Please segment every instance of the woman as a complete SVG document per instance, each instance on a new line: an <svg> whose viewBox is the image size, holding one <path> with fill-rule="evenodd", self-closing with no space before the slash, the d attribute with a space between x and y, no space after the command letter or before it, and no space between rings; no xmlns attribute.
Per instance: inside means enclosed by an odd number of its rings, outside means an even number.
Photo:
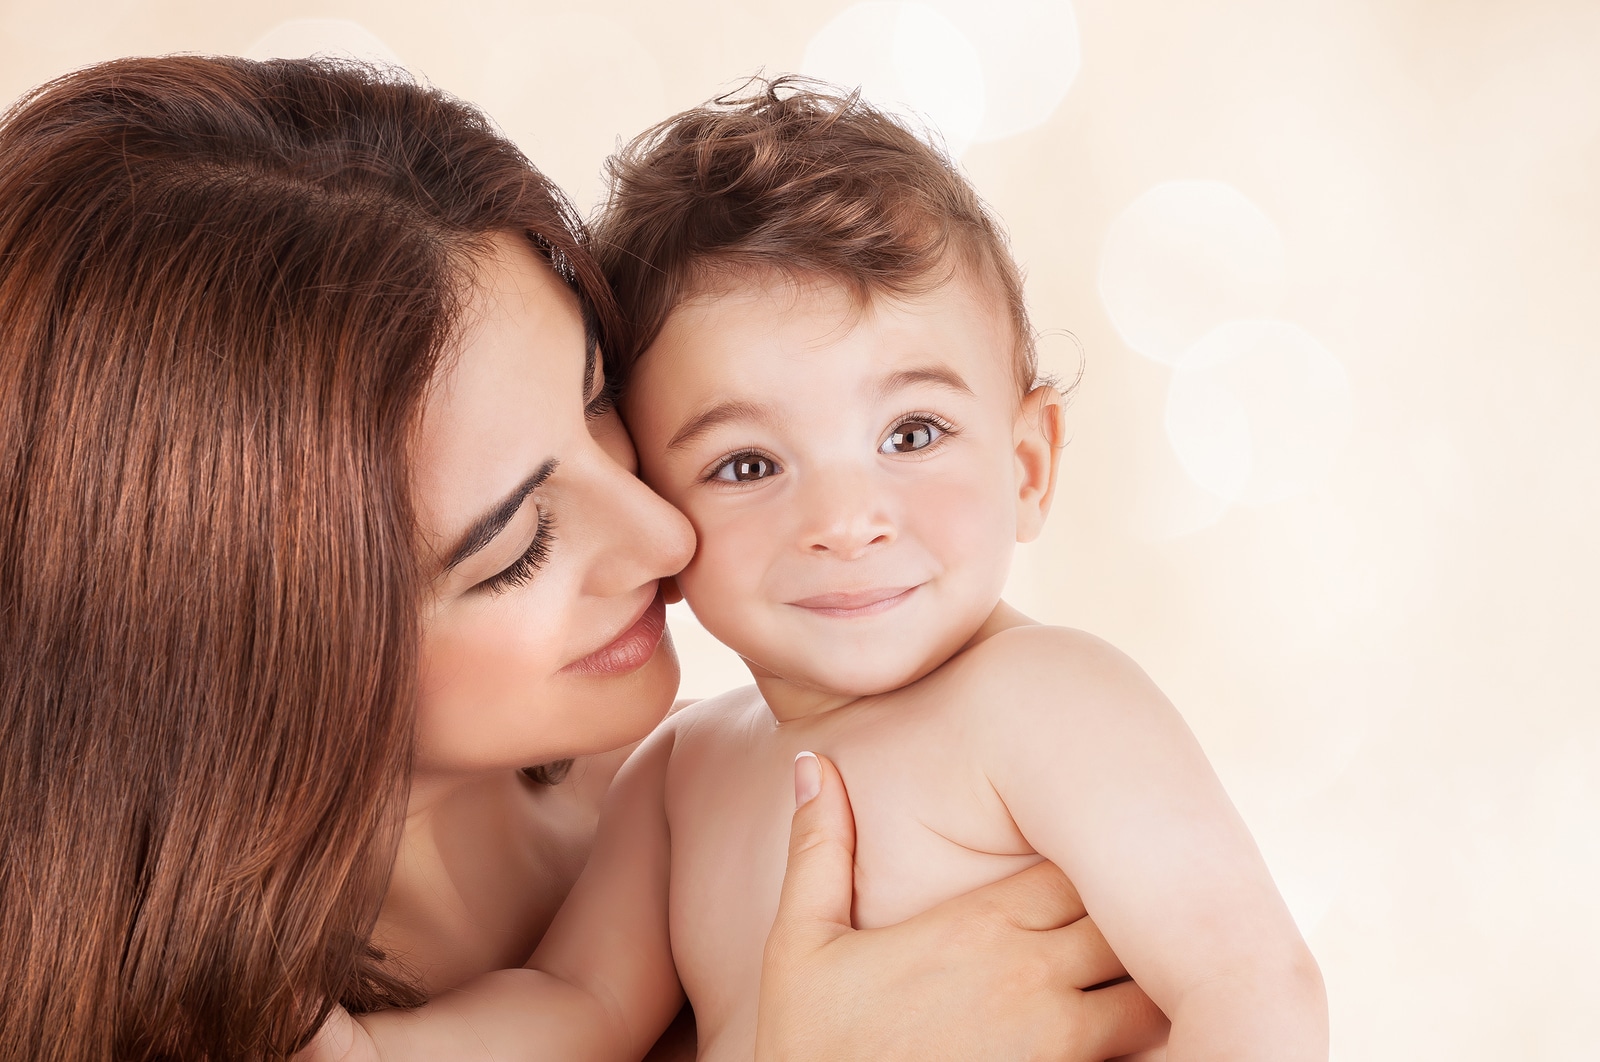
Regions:
<svg viewBox="0 0 1600 1062"><path fill-rule="evenodd" d="M479 973L522 962L584 860L599 795L622 754L664 714L676 683L676 663L661 636L661 584L693 550L685 522L629 474L630 448L609 408L597 351L624 327L562 198L470 107L364 68L185 57L114 62L66 76L21 101L0 127L0 536L0 838L0 1059L279 1059L306 1043L335 1003L356 1010L417 1003ZM979 1029L997 1053L1097 1059L1158 1019L1107 1014L1079 989L1105 976L1103 945L1085 920L1048 934L1080 913L1061 879L1034 873L883 932L849 932L849 813L838 776L828 769L797 816L795 854L762 985L766 1040L790 1057L929 1056ZM961 947L959 969L937 961Z"/></svg>

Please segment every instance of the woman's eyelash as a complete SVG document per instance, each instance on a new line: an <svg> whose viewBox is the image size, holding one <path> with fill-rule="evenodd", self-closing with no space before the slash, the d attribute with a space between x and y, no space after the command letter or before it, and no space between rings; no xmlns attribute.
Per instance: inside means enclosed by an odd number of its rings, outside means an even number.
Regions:
<svg viewBox="0 0 1600 1062"><path fill-rule="evenodd" d="M585 404L585 417L590 420L597 419L612 411L616 407L617 393L609 377L602 385L599 391Z"/></svg>
<svg viewBox="0 0 1600 1062"><path fill-rule="evenodd" d="M541 508L538 512L538 522L534 537L527 548L520 557L500 572L482 581L479 586L492 593L498 593L526 584L547 561L554 541L553 528L553 519L548 510Z"/></svg>

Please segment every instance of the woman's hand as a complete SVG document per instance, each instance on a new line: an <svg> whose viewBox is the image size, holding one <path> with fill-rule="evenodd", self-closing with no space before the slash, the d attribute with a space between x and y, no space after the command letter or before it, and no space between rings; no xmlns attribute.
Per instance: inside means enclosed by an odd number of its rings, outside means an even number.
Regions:
<svg viewBox="0 0 1600 1062"><path fill-rule="evenodd" d="M842 779L830 761L804 753L796 762L796 809L780 906L765 949L757 1030L757 1062L1019 1058L1087 1062L1130 1053L1163 1042L1168 1022L1132 981L1085 992L1126 973L1090 919L1066 876L1047 862L890 927L860 931L850 928L853 874L854 822Z"/></svg>

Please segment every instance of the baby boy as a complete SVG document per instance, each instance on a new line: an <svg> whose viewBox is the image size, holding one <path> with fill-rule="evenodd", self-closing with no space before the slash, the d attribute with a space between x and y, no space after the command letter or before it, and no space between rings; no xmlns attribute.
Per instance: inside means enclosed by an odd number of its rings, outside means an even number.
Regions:
<svg viewBox="0 0 1600 1062"><path fill-rule="evenodd" d="M1063 869L1127 970L1172 1020L1169 1060L1325 1060L1326 1012L1320 977L1249 835L1178 714L1135 664L1089 634L1036 624L1000 600L1014 543L1035 538L1050 506L1062 444L1062 395L1038 378L1018 271L996 224L951 163L891 119L858 101L779 83L747 98L686 112L641 138L614 166L614 194L597 239L635 335L628 349L610 352L645 480L693 521L699 551L676 581L702 624L746 660L756 684L688 706L659 727L618 775L590 862L530 964L552 976L528 992L559 984L575 1025L612 1031L583 1037L595 1054L638 1059L689 997L704 1059L749 1060L755 1040L756 988L785 865L795 756L809 750L829 756L847 783L856 820L855 926L887 925L1048 858Z"/></svg>

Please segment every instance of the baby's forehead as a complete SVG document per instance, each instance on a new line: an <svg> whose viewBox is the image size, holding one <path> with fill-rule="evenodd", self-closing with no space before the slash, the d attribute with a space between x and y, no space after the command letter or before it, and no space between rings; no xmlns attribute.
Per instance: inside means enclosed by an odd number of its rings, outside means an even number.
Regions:
<svg viewBox="0 0 1600 1062"><path fill-rule="evenodd" d="M917 275L881 277L809 267L807 263L785 263L777 261L715 258L696 263L672 312L688 303L732 297L790 300L801 298L833 298L847 301L855 308L864 310L877 303L911 302L965 296L990 306L999 313L1005 310L1004 296L976 268L961 261L944 262Z"/></svg>
<svg viewBox="0 0 1600 1062"><path fill-rule="evenodd" d="M944 276L913 291L885 292L820 274L779 269L721 270L707 274L675 304L653 343L635 365L621 397L625 419L648 438L677 440L684 424L770 423L841 423L907 412L884 405L933 402L948 416L1007 416L1016 411L1022 391L1016 384L1016 339L1006 305L971 276ZM703 439L708 433L697 427L689 436Z"/></svg>
<svg viewBox="0 0 1600 1062"><path fill-rule="evenodd" d="M842 337L875 316L915 317L958 306L984 320L995 355L1011 364L1018 377L1019 395L1031 387L1033 380L1020 378L1025 369L1025 344L1019 335L1003 289L976 269L963 263L915 277L900 279L892 286L865 278L767 263L716 263L701 265L667 316L663 332L719 328L730 314L774 320L800 312L827 325L829 334Z"/></svg>

